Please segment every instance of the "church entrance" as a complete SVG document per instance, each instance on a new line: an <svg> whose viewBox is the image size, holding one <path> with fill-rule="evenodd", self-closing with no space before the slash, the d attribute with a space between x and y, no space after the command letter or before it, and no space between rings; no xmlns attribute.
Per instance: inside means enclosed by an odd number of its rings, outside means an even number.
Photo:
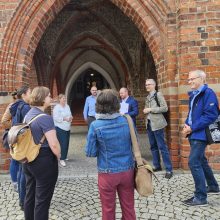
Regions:
<svg viewBox="0 0 220 220"><path fill-rule="evenodd" d="M96 86L98 90L100 90L110 88L110 86L106 79L97 71L91 68L89 68L81 73L80 75L73 84L70 93L68 97L68 102L70 106L71 110L73 114L74 115L72 125L77 126L86 125L83 118L83 109L86 97L91 95L90 90L92 86Z"/></svg>

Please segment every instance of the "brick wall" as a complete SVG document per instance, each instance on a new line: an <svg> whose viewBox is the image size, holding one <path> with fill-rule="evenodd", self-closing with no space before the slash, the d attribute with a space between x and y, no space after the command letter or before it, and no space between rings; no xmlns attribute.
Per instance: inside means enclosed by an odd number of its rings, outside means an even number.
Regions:
<svg viewBox="0 0 220 220"><path fill-rule="evenodd" d="M186 80L188 72L196 68L203 69L207 74L207 82L217 93L219 98L220 89L215 86L219 84L220 76L220 28L219 24L220 14L220 4L219 0L214 1L180 1L178 13L178 31L179 37L178 42L178 74L180 82L179 85L179 105L180 127L181 130L188 109L187 102L188 98L185 87L187 86ZM213 146L215 145L207 147L207 156L213 168L218 169L220 168L220 150L219 146ZM181 165L181 167L186 168L188 159L189 151L188 141L180 137Z"/></svg>

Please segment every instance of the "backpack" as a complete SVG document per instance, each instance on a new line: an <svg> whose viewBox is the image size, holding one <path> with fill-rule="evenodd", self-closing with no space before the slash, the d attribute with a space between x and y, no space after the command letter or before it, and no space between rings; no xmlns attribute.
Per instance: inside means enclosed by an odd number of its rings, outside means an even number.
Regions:
<svg viewBox="0 0 220 220"><path fill-rule="evenodd" d="M162 112L163 115L167 123L168 123L169 119L169 115L168 111L166 112ZM159 107L160 107L160 105L157 95L157 91L154 96L156 102Z"/></svg>
<svg viewBox="0 0 220 220"><path fill-rule="evenodd" d="M10 149L10 153L13 159L22 163L31 162L35 160L39 153L40 148L45 138L45 136L42 137L39 144L35 144L32 134L30 126L31 123L38 118L47 114L39 114L33 118L27 123L22 123L15 125L11 127L8 133L8 141Z"/></svg>
<svg viewBox="0 0 220 220"><path fill-rule="evenodd" d="M8 138L8 133L9 129L5 129L2 136L2 144L3 148L7 149L8 151L9 147Z"/></svg>

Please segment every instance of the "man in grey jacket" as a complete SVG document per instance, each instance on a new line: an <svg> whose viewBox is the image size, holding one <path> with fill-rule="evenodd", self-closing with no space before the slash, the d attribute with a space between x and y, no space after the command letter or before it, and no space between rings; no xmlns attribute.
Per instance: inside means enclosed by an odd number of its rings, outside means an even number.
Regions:
<svg viewBox="0 0 220 220"><path fill-rule="evenodd" d="M155 89L156 85L156 82L152 79L147 79L145 84L147 92L149 92L149 94L146 98L145 105L145 107L143 111L146 116L146 122L147 132L149 140L151 146L151 150L153 158L154 171L156 172L162 170L160 160L160 153L161 153L163 161L166 171L165 178L169 179L173 176L172 165L169 152L168 147L165 142L164 137L164 129L167 125L166 119L164 117L162 113L167 112L168 110L167 104L161 92L157 92Z"/></svg>

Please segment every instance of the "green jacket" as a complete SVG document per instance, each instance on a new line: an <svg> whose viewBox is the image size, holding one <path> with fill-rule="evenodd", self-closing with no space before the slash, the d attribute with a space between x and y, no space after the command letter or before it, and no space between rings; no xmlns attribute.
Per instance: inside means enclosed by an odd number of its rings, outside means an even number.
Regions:
<svg viewBox="0 0 220 220"><path fill-rule="evenodd" d="M148 118L151 122L151 125L152 131L155 131L163 128L167 126L167 123L162 113L162 112L166 112L168 111L168 107L163 95L161 92L157 92L157 97L160 104L160 107L158 106L154 96L150 96L150 94L146 97L145 102L145 108L151 108L151 112L147 114L146 115L146 126L147 128Z"/></svg>

